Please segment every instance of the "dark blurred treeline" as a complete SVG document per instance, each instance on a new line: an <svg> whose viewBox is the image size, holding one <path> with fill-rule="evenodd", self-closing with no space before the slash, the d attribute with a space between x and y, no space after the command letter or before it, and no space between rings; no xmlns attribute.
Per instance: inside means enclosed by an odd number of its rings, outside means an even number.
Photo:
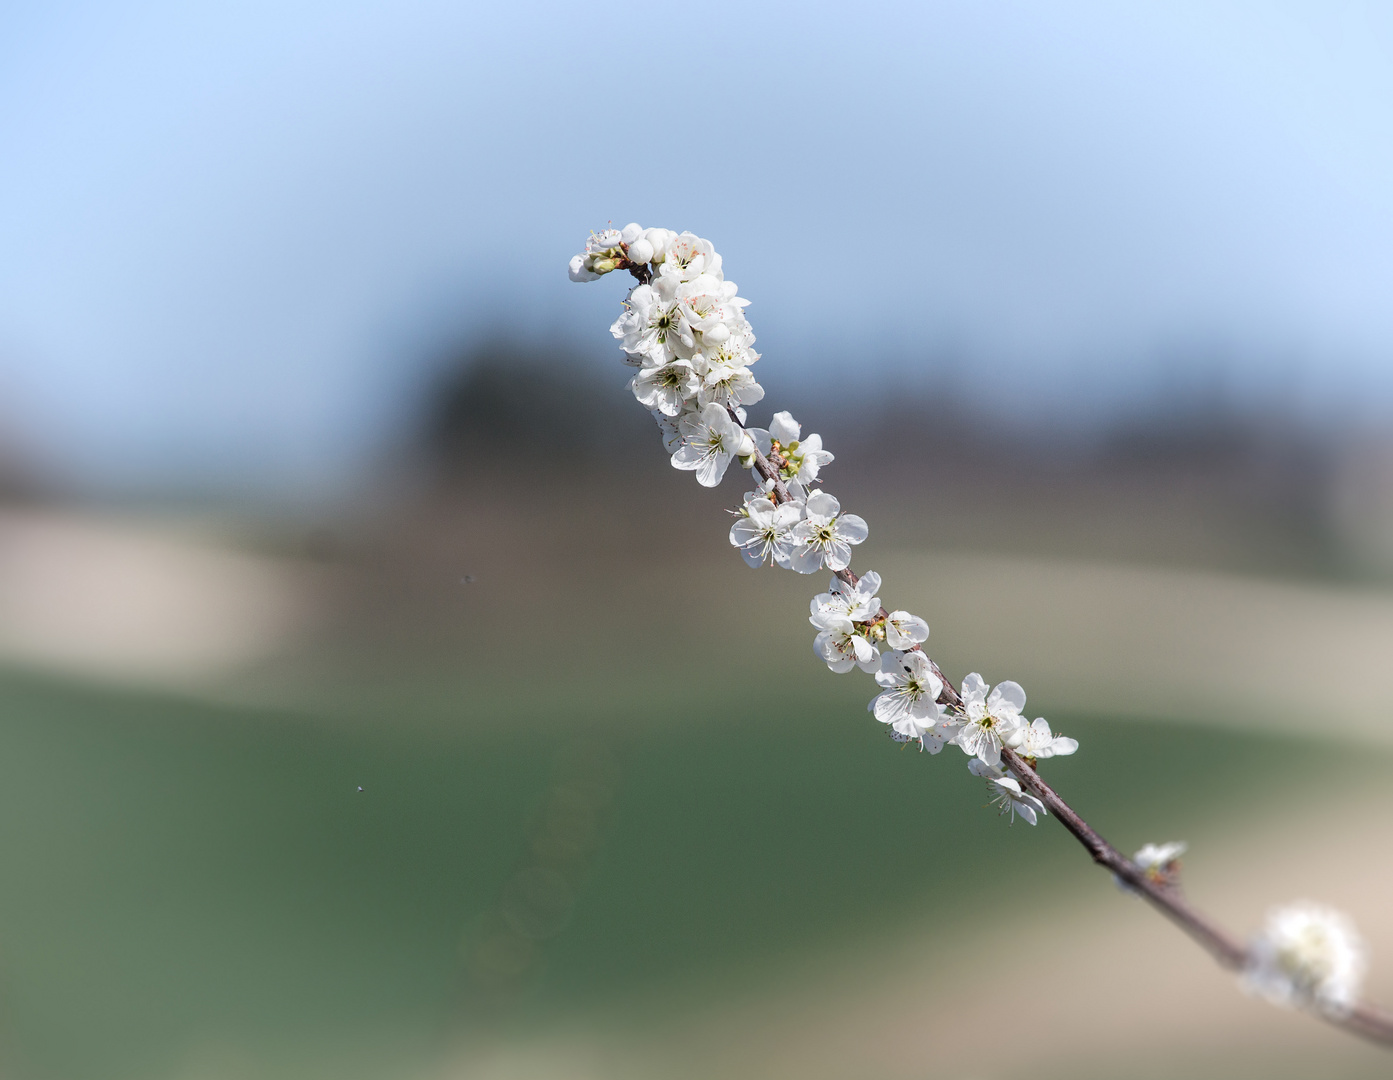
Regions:
<svg viewBox="0 0 1393 1080"><path fill-rule="evenodd" d="M894 544L1152 560L1275 573L1337 575L1393 570L1393 513L1379 508L1393 503L1393 460L1272 409L1249 409L1217 396L1159 397L1104 424L1083 425L1056 411L1022 423L1004 423L961 399L923 394L860 402L792 397L772 387L768 398L751 409L751 423L766 423L774 408L788 408L839 457L825 474L828 488L872 519L874 536ZM708 501L733 506L741 489L729 482L709 493L667 468L653 421L624 388L629 372L619 360L582 356L563 346L550 348L497 340L458 351L424 399L416 445L419 464L437 495L517 482L623 493L682 516Z"/></svg>

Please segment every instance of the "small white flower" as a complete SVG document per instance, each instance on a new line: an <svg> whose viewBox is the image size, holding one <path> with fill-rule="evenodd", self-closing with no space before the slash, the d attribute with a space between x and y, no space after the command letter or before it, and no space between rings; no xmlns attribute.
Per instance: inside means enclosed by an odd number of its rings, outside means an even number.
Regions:
<svg viewBox="0 0 1393 1080"><path fill-rule="evenodd" d="M1013 773L974 758L968 765L969 771L986 780L991 804L999 806L999 813L1003 815L1010 814L1012 823L1017 814L1032 825L1036 825L1038 815L1046 815L1047 811L1039 799L1023 790L1018 777Z"/></svg>
<svg viewBox="0 0 1393 1080"><path fill-rule="evenodd" d="M814 641L814 651L836 673L846 673L856 666L867 672L876 672L880 665L880 654L858 630L850 619L828 615L819 625L821 628Z"/></svg>
<svg viewBox="0 0 1393 1080"><path fill-rule="evenodd" d="M751 429L751 434L762 453L777 465L785 477L808 485L817 479L821 468L834 460L834 455L822 449L821 435L813 434L801 439L801 427L786 410L775 414L768 429Z"/></svg>
<svg viewBox="0 0 1393 1080"><path fill-rule="evenodd" d="M885 624L886 642L891 648L904 650L926 641L930 633L928 625L923 619L901 610L889 613Z"/></svg>
<svg viewBox="0 0 1393 1080"><path fill-rule="evenodd" d="M1073 754L1078 748L1078 742L1072 738L1053 735L1047 721L1043 718L1036 718L1029 726L1023 725L1006 739L1006 744L1024 756L1037 759L1045 759L1055 756L1065 756Z"/></svg>
<svg viewBox="0 0 1393 1080"><path fill-rule="evenodd" d="M1134 854L1132 860L1148 879L1156 883L1166 885L1177 885L1179 877L1179 859L1189 846L1184 842L1168 842L1160 844L1147 843ZM1126 892L1135 893L1135 889L1114 873L1113 878L1118 888Z"/></svg>
<svg viewBox="0 0 1393 1080"><path fill-rule="evenodd" d="M1339 911L1308 902L1300 902L1272 910L1262 933L1255 938L1249 949L1250 963L1245 975L1245 987L1275 1003L1305 1008L1337 1016L1345 1015L1358 999L1366 964L1364 946L1352 922Z"/></svg>
<svg viewBox="0 0 1393 1080"><path fill-rule="evenodd" d="M881 583L880 575L873 571L869 571L859 577L856 587L850 586L836 576L831 579L828 592L816 595L810 603L810 620L815 625L821 625L818 618L835 617L847 618L854 622L868 622L877 615L881 606L877 593Z"/></svg>
<svg viewBox="0 0 1393 1080"><path fill-rule="evenodd" d="M683 415L678 426L684 444L672 455L671 463L675 468L695 472L699 484L708 487L719 485L733 456L745 452L743 448L749 437L733 420L724 407L709 403L698 411Z"/></svg>
<svg viewBox="0 0 1393 1080"><path fill-rule="evenodd" d="M759 567L768 562L788 568L796 543L792 532L801 517L801 507L788 503L777 505L767 497L747 498L740 517L732 525L729 536L731 543L740 549L741 555L750 567Z"/></svg>
<svg viewBox="0 0 1393 1080"><path fill-rule="evenodd" d="M793 568L802 573L812 573L821 568L837 571L848 567L851 557L851 546L864 542L869 531L864 520L857 515L842 514L838 500L829 494L819 491L808 495L805 507L805 519L798 525L796 534L802 543L794 555Z"/></svg>
<svg viewBox="0 0 1393 1080"><path fill-rule="evenodd" d="M631 382L631 388L637 399L646 407L669 416L678 416L687 402L696 396L699 380L691 362L684 359L676 359L658 366L647 366L641 369Z"/></svg>
<svg viewBox="0 0 1393 1080"><path fill-rule="evenodd" d="M928 658L920 651L888 652L882 654L880 669L875 678L884 691L870 702L868 708L877 719L907 739L917 739L925 749L936 754L953 732L954 721L945 719L944 707L936 701L944 686L934 672Z"/></svg>
<svg viewBox="0 0 1393 1080"><path fill-rule="evenodd" d="M698 396L701 403L714 402L721 405L752 405L763 399L765 391L747 368L718 363L708 363L706 372L698 389Z"/></svg>
<svg viewBox="0 0 1393 1080"><path fill-rule="evenodd" d="M690 359L693 353L691 332L686 324L682 307L676 297L677 283L659 276L653 283L639 285L631 290L626 301L626 309L611 327L611 332L631 359L646 366L658 366L679 358Z"/></svg>
<svg viewBox="0 0 1393 1080"><path fill-rule="evenodd" d="M1161 844L1147 843L1135 853L1132 861L1149 874L1156 872L1163 872L1180 858L1189 847L1185 842L1166 842Z"/></svg>
<svg viewBox="0 0 1393 1080"><path fill-rule="evenodd" d="M720 256L709 241L700 238L689 232L674 236L670 235L664 250L664 256L660 271L662 276L670 278L676 283L692 281L704 273L719 279L723 278Z"/></svg>
<svg viewBox="0 0 1393 1080"><path fill-rule="evenodd" d="M743 322L739 328L733 328L731 337L720 343L707 342L703 352L708 363L712 365L723 365L731 367L747 367L757 362L760 358L760 354L752 348L755 338L749 327L748 322Z"/></svg>
<svg viewBox="0 0 1393 1080"><path fill-rule="evenodd" d="M989 766L999 765L1001 747L1024 723L1020 714L1027 697L1019 684L1009 681L1001 683L988 694L988 686L978 673L973 673L965 677L961 691L964 722L954 741L969 755L979 758Z"/></svg>
<svg viewBox="0 0 1393 1080"><path fill-rule="evenodd" d="M677 292L688 326L694 331L703 335L703 341L714 347L730 339L745 323L743 309L749 302L738 296L738 286L708 273L704 273L691 280L683 282Z"/></svg>
<svg viewBox="0 0 1393 1080"><path fill-rule="evenodd" d="M571 280L580 282L593 280L617 268L628 256L622 245L624 235L618 230L608 229L591 235L587 241L585 252L575 256L570 260L569 273Z"/></svg>

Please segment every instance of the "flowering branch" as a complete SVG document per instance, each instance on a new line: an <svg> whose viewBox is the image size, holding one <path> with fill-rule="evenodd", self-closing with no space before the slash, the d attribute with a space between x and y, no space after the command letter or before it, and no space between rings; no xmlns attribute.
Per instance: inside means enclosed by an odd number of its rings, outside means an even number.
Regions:
<svg viewBox="0 0 1393 1080"><path fill-rule="evenodd" d="M616 270L628 270L639 283L628 293L624 312L611 328L635 374L629 388L656 419L673 467L693 472L702 486L718 486L733 460L760 478L736 511L729 538L750 567L776 566L807 574L831 571L830 587L812 600L810 621L817 630L813 651L836 673L858 669L873 674L881 691L867 707L896 740L935 754L951 743L969 756L968 769L983 780L1001 814L1035 825L1041 816L1054 815L1123 889L1145 899L1206 949L1222 967L1242 973L1245 988L1274 1002L1305 1009L1350 1032L1393 1047L1393 1015L1358 999L1365 963L1363 946L1351 923L1338 912L1305 902L1274 909L1264 930L1245 946L1192 907L1179 890L1179 859L1185 844L1148 844L1129 860L1075 813L1038 773L1038 761L1076 752L1077 740L1053 733L1044 718L1025 721L1025 690L1009 680L992 687L974 672L956 689L922 647L930 628L919 616L880 605L878 573L855 574L850 568L851 550L869 535L864 519L842 511L838 500L816 485L833 456L787 412L775 413L768 429L746 427L746 408L765 396L749 369L759 358L738 288L724 279L721 256L699 236L631 225L593 235L569 266L572 280L589 281Z"/></svg>

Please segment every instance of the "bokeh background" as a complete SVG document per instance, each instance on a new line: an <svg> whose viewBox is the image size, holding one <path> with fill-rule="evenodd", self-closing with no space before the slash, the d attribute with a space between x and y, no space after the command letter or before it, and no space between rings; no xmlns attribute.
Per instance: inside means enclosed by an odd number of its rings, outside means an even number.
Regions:
<svg viewBox="0 0 1393 1080"><path fill-rule="evenodd" d="M1054 824L1006 827L953 750L936 759L896 749L865 712L869 680L829 674L812 656L804 605L821 580L746 570L724 539L739 480L706 492L668 466L608 335L625 283L570 284L564 266L590 229L636 220L711 237L751 305L768 396L753 419L787 406L838 453L826 481L872 528L856 566L882 572L888 602L926 615L943 669L1022 681L1037 712L1083 743L1046 775L1119 846L1187 839L1186 882L1195 902L1246 933L1274 902L1311 896L1349 911L1373 946L1372 993L1393 1002L1393 696L1393 10L1376 3L553 4L354 0L204 5L55 1L0 10L0 1072L22 1080L711 1077L1386 1077L1387 1054L1248 998L1163 921L1113 889Z"/></svg>

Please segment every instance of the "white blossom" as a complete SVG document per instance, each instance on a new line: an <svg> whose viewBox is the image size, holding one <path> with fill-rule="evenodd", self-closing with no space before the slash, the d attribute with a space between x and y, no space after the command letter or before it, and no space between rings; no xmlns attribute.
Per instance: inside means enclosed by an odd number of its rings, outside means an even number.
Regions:
<svg viewBox="0 0 1393 1080"><path fill-rule="evenodd" d="M928 625L923 619L901 610L889 613L885 624L886 642L891 648L904 650L926 641L930 633Z"/></svg>
<svg viewBox="0 0 1393 1080"><path fill-rule="evenodd" d="M1245 981L1246 988L1276 1003L1310 1009L1336 1016L1345 1015L1357 1001L1366 965L1364 945L1351 921L1341 912L1309 902L1299 902L1271 910L1263 931L1251 943Z"/></svg>
<svg viewBox="0 0 1393 1080"><path fill-rule="evenodd" d="M748 565L755 568L769 563L788 568L796 542L791 532L801 518L801 508L791 503L777 504L765 497L747 498L742 509L742 516L733 523L729 534L730 542L737 547Z"/></svg>
<svg viewBox="0 0 1393 1080"><path fill-rule="evenodd" d="M685 320L691 330L701 335L703 346L714 348L731 339L733 333L742 329L745 323L743 309L749 302L739 297L736 283L724 281L709 273L704 273L680 285L676 294L682 306Z"/></svg>
<svg viewBox="0 0 1393 1080"><path fill-rule="evenodd" d="M695 472L699 485L713 487L719 484L733 455L748 453L745 446L749 441L748 435L735 422L724 407L709 403L698 411L684 415L678 425L683 443L672 456L671 464L676 468Z"/></svg>
<svg viewBox="0 0 1393 1080"><path fill-rule="evenodd" d="M864 541L869 532L865 521L857 515L841 513L839 501L825 492L817 491L807 497L804 520L798 525L796 534L802 543L794 555L793 568L802 573L814 573L821 567L834 571L845 569L850 563L851 547Z"/></svg>
<svg viewBox="0 0 1393 1080"><path fill-rule="evenodd" d="M573 281L587 281L594 280L618 267L628 256L622 247L623 235L619 230L607 229L597 233L592 233L587 242L585 251L570 260L569 275Z"/></svg>
<svg viewBox="0 0 1393 1080"><path fill-rule="evenodd" d="M703 273L722 279L721 258L710 242L689 232L668 238L660 271L661 275L678 283L694 280Z"/></svg>
<svg viewBox="0 0 1393 1080"><path fill-rule="evenodd" d="M1073 754L1078 748L1078 741L1068 737L1053 735L1047 721L1043 718L1037 718L1030 724L1021 726L1006 739L1006 744L1017 751L1023 756L1038 759L1045 759L1055 756L1065 756Z"/></svg>
<svg viewBox="0 0 1393 1080"><path fill-rule="evenodd" d="M1018 777L1009 770L1004 770L975 758L968 763L969 772L986 780L991 804L999 807L999 813L1003 815L1010 814L1012 823L1017 814L1033 826L1037 823L1037 815L1047 815L1045 807L1039 799L1023 790Z"/></svg>
<svg viewBox="0 0 1393 1080"><path fill-rule="evenodd" d="M646 366L640 370L631 382L631 388L637 399L646 407L669 416L678 416L687 402L695 397L699 384L698 376L691 362L684 359L677 359L657 366Z"/></svg>
<svg viewBox="0 0 1393 1080"><path fill-rule="evenodd" d="M1173 841L1159 844L1147 843L1134 854L1132 861L1148 874L1164 871L1179 859L1189 847L1186 843Z"/></svg>
<svg viewBox="0 0 1393 1080"><path fill-rule="evenodd" d="M880 665L880 655L850 619L831 615L823 617L821 622L815 623L820 629L814 640L814 651L836 673L849 672L854 665L867 672L876 672Z"/></svg>
<svg viewBox="0 0 1393 1080"><path fill-rule="evenodd" d="M686 323L684 311L676 296L678 284L670 279L659 277L650 284L641 284L632 289L626 301L626 309L611 327L611 332L632 361L649 366L661 365L678 358L690 359L694 351L694 339Z"/></svg>
<svg viewBox="0 0 1393 1080"><path fill-rule="evenodd" d="M878 592L881 582L880 574L869 571L859 577L856 586L851 586L835 576L831 579L828 592L822 593L813 598L810 605L810 621L819 626L818 618L835 617L847 618L855 622L868 622L877 615L881 606Z"/></svg>
<svg viewBox="0 0 1393 1080"><path fill-rule="evenodd" d="M698 388L698 398L702 404L713 402L722 405L752 405L763 399L765 391L746 367L719 363L708 363L704 375Z"/></svg>
<svg viewBox="0 0 1393 1080"><path fill-rule="evenodd" d="M978 673L972 673L965 678L961 690L963 723L954 740L968 755L980 758L986 765L997 766L1000 761L1000 752L1004 741L1012 736L1024 723L1020 713L1026 702L1026 696L1019 684L1009 681L1001 683L988 694L988 686Z"/></svg>
<svg viewBox="0 0 1393 1080"><path fill-rule="evenodd" d="M935 754L952 735L953 721L945 719L944 707L936 701L944 686L927 658L921 651L901 652L882 653L880 669L875 678L884 691L870 702L868 708L878 720L891 726L894 731L908 739L917 739L925 749Z"/></svg>
<svg viewBox="0 0 1393 1080"><path fill-rule="evenodd" d="M738 368L751 366L760 359L760 354L752 348L755 338L748 323L743 320L728 339L718 342L704 341L703 352L706 362L711 365L721 365Z"/></svg>
<svg viewBox="0 0 1393 1080"><path fill-rule="evenodd" d="M816 433L801 439L801 427L786 410L774 414L769 429L751 429L750 433L763 454L776 464L785 478L794 479L805 485L817 480L821 467L834 461L834 455L822 449L822 439Z"/></svg>
<svg viewBox="0 0 1393 1080"><path fill-rule="evenodd" d="M1172 885L1178 882L1180 856L1189 848L1185 842L1168 842L1157 844L1148 842L1134 854L1131 861L1138 866L1144 876L1156 883ZM1115 873L1113 879L1118 888L1125 892L1135 893L1135 889Z"/></svg>

